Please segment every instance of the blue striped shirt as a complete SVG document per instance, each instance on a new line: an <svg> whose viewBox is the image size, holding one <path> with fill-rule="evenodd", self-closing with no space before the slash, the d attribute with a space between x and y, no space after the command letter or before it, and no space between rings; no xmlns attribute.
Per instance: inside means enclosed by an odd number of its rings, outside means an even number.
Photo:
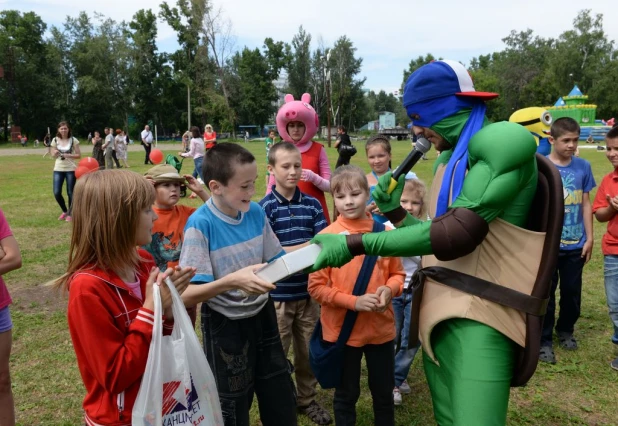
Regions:
<svg viewBox="0 0 618 426"><path fill-rule="evenodd" d="M322 207L318 200L303 193L297 188L291 200L286 199L273 188L271 193L259 202L266 215L268 222L279 240L282 246L295 246L309 241L323 229L327 226ZM308 273L297 273L278 283L276 290L271 291L271 298L276 301L287 301L300 300L309 298L307 287L308 281Z"/></svg>

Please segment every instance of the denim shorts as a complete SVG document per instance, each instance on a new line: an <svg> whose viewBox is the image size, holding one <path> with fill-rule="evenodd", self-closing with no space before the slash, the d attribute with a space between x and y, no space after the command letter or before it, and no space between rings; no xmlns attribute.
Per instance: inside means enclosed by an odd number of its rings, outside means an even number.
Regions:
<svg viewBox="0 0 618 426"><path fill-rule="evenodd" d="M3 333L11 330L13 326L12 320L10 315L9 306L3 307L5 308L0 309L0 333Z"/></svg>

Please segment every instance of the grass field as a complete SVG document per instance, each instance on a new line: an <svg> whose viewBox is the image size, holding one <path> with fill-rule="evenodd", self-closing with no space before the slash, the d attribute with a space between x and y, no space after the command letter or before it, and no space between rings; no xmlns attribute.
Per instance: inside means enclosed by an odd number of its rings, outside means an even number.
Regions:
<svg viewBox="0 0 618 426"><path fill-rule="evenodd" d="M60 211L52 193L52 161L39 155L6 156L0 149L0 204L20 245L23 258L23 268L4 276L14 300L11 310L14 323L14 338L11 368L18 425L82 425L81 402L84 390L78 371L66 322L66 299L41 284L62 274L66 268L71 227L69 223L56 221ZM618 372L610 369L609 362L617 355L610 342L611 325L608 317L603 285L603 261L599 244L606 225L595 223L595 245L592 259L585 269L582 314L575 331L581 348L575 352L567 352L557 348L558 365L541 364L527 387L512 390L508 419L508 425L618 425ZM413 394L404 397L404 404L396 409L396 424L401 425L425 425L434 423L430 398L423 372L421 356L417 356L408 378ZM598 184L604 174L610 171L610 166L603 153L582 148L582 157L590 161ZM359 425L373 425L371 399L364 376L362 397L357 406ZM256 141L246 145L256 156L261 174L265 169L265 151L263 142ZM409 143L394 141L393 164L398 164L410 150ZM148 168L143 164L143 151L129 153L129 163L136 172L143 173ZM421 178L430 184L432 160L418 163L414 170ZM332 391L320 391L317 399L332 410ZM351 162L369 171L362 148ZM264 180L261 176L254 200L258 201L264 193ZM161 145L165 153L176 153L179 146ZM326 148L333 168L337 157L335 150ZM191 173L193 165L189 159L184 165L183 173ZM197 206L198 201L184 199L180 202ZM302 415L299 419L301 425L312 424ZM259 423L254 403L255 425ZM432 151L428 156L433 160L436 154Z"/></svg>

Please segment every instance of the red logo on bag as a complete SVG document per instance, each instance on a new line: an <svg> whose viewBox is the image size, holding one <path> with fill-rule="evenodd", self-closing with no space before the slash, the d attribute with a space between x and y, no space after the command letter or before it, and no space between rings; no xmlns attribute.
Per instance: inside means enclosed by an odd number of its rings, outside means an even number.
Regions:
<svg viewBox="0 0 618 426"><path fill-rule="evenodd" d="M188 389L183 386L181 381L176 381L168 382L163 384L163 395L162 414L163 416L177 412L188 411L193 411L193 405L197 403L199 407L198 395L191 377L191 389ZM186 401L186 406L184 405L184 401Z"/></svg>

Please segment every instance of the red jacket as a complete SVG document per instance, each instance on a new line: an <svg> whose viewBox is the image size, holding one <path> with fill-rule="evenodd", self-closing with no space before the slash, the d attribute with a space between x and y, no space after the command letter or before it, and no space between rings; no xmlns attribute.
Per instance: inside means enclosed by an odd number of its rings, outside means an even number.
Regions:
<svg viewBox="0 0 618 426"><path fill-rule="evenodd" d="M115 426L130 426L132 410L146 366L153 328L154 312L142 307L143 302L131 292L121 279L115 274L98 269L83 269L73 275L69 283L68 324L80 371L86 390L83 406L86 424L90 426L106 425ZM142 295L145 295L146 283L151 269L154 265L152 258L145 250L139 250L139 255L146 260L140 263L137 272L141 285ZM169 334L173 325L166 323L164 331Z"/></svg>

